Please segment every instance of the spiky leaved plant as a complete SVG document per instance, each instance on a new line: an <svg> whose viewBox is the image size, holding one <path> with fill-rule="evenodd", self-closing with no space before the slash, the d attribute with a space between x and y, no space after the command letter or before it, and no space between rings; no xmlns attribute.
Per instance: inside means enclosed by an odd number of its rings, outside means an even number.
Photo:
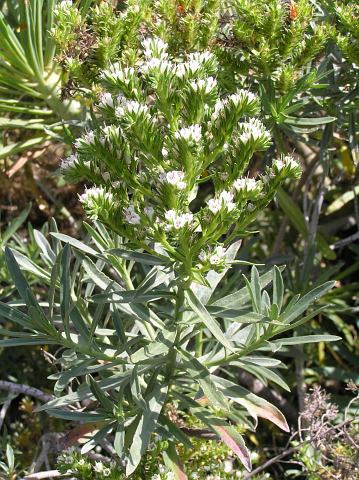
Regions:
<svg viewBox="0 0 359 480"><path fill-rule="evenodd" d="M92 128L75 141L76 153L63 161L62 170L69 180L85 178L89 187L80 198L89 217L96 220L95 228L87 224L92 246L54 232L52 245L42 239L41 246L50 269L42 277L49 286L49 301L41 307L27 284L11 251L5 252L10 272L27 308L26 312L10 305L0 304L0 314L23 327L25 332L3 331L12 338L0 341L1 346L51 343L65 347L58 360L62 370L54 376L56 398L41 408L56 416L89 423L67 437L75 439L87 432L91 437L81 450L87 452L107 437L111 439L127 475L146 467L140 462L151 441L164 440L168 444L163 454L165 462L178 478L187 478L177 454L176 443L191 449L190 436L205 433L222 440L233 450L247 469L251 468L250 456L242 436L246 428L254 428L258 416L268 419L288 431L286 420L277 408L237 384L236 369L240 367L285 386L285 382L273 369L282 363L271 356L283 346L338 338L324 335L287 337L282 334L311 319L317 312L302 315L313 302L332 287L330 282L286 303L282 278L278 267L260 276L255 266L242 288L227 295L217 288L228 269L235 263L241 237L249 234L248 225L273 197L278 187L284 180L298 177L301 169L291 157L276 159L260 178L251 178L246 175L253 154L268 147L270 136L257 117L258 99L245 89L224 97L216 84L217 65L211 53L193 53L182 61L171 60L162 40L145 40L143 61L135 68L122 68L119 64L102 73L105 90L92 120ZM189 427L185 421L189 413L206 430ZM265 288L272 280L274 285L271 298ZM76 257L71 269L71 245ZM67 244L62 250L59 241ZM76 389L74 379L81 383Z"/></svg>
<svg viewBox="0 0 359 480"><path fill-rule="evenodd" d="M61 89L61 73L58 65L54 60L56 46L50 32L54 23L54 13L58 7L55 0L44 2L40 0L19 1L7 0L2 3L0 14L0 34L1 38L0 57L0 111L5 113L0 119L0 130L22 130L22 136L16 141L0 147L0 158L4 158L34 147L52 136L48 134L51 130L58 133L62 131L59 121L79 118L81 111L80 103L73 99L62 101L60 97Z"/></svg>

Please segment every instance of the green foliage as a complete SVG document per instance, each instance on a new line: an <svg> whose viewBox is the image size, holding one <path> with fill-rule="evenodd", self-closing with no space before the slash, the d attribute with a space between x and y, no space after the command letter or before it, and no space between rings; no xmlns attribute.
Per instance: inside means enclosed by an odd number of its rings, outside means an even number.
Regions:
<svg viewBox="0 0 359 480"><path fill-rule="evenodd" d="M218 279L207 288L192 284L189 291L182 292L182 277L173 277L172 269L163 270L161 266L146 267L147 258L143 266L149 273L135 286L129 276L134 263L115 255L120 238L109 236L101 226L91 234L95 244L91 248L71 239L60 236L68 244L59 250L60 240L55 241L57 254L52 248L48 301L40 305L32 293L11 251L6 253L9 270L27 308L27 314L3 302L0 307L2 316L11 320L24 330L7 332L8 339L0 341L1 346L53 344L63 347L63 354L58 360L62 366L62 372L51 377L57 380L55 391L58 397L43 407L52 415L67 420L98 423L97 432L81 449L86 453L111 432L115 435L115 448L120 458L127 458L127 474L134 472L152 440L163 439L171 442L189 444L190 440L166 414L166 406L174 405L179 415L187 410L231 447L246 467L250 468L250 458L242 437L226 419L240 423L243 429L254 426L250 418L264 417L284 429L288 428L283 415L268 402L214 372L219 366L228 376L231 366L252 361L259 375L270 375L270 369L261 366L261 352L277 352L286 345L318 341L330 341L338 338L324 335L290 338L282 335L312 318L317 312L302 316L312 303L332 287L330 282L300 298L296 297L282 305L282 282L279 269L260 278L255 268L242 290L210 303ZM95 408L87 411L68 410L64 407L92 398ZM81 382L75 392L62 395L63 391L75 377ZM274 284L272 301L261 285L265 286L273 278ZM71 242L75 249L75 259L71 254ZM69 276L69 265L76 274ZM280 378L273 372L271 379Z"/></svg>
<svg viewBox="0 0 359 480"><path fill-rule="evenodd" d="M79 113L79 103L72 101L61 102L60 97L60 72L54 60L55 48L55 43L50 34L53 23L54 0L45 3L39 0L15 2L10 0L5 2L0 13L0 33L2 40L0 55L1 62L0 69L0 110L6 114L0 121L0 129L24 129L24 136L21 141L2 146L0 150L0 158L4 158L40 144L49 137L49 132L62 132L57 121L77 117Z"/></svg>

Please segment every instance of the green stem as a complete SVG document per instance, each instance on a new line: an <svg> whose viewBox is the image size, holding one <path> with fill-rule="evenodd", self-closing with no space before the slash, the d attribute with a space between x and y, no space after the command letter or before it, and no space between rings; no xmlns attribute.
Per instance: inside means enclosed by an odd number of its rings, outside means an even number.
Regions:
<svg viewBox="0 0 359 480"><path fill-rule="evenodd" d="M195 341L195 356L197 357L201 357L203 352L203 331L201 330L196 334Z"/></svg>
<svg viewBox="0 0 359 480"><path fill-rule="evenodd" d="M176 367L177 345L180 339L181 331L181 327L180 323L183 317L183 308L185 296L185 291L182 285L180 283L177 288L176 306L175 307L174 323L176 331L175 338L174 342L169 351L168 356L167 371L166 376L170 386L170 384Z"/></svg>

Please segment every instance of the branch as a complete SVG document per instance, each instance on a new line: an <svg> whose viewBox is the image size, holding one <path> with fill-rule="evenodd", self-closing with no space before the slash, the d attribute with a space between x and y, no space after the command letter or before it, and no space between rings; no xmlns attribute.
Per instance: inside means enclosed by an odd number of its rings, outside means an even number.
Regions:
<svg viewBox="0 0 359 480"><path fill-rule="evenodd" d="M56 478L70 476L70 474L63 474L57 470L49 470L51 471L46 471L34 473L28 475L23 478L23 480L40 480L50 478Z"/></svg>
<svg viewBox="0 0 359 480"><path fill-rule="evenodd" d="M181 431L187 435L191 437L194 437L203 439L218 440L218 435L213 432L209 430L205 429L194 429L185 427L181 427Z"/></svg>
<svg viewBox="0 0 359 480"><path fill-rule="evenodd" d="M40 390L23 384L19 384L12 382L0 380L0 390L4 390L9 391L14 393L28 395L38 399L43 402L46 403L56 398L52 395L47 394Z"/></svg>

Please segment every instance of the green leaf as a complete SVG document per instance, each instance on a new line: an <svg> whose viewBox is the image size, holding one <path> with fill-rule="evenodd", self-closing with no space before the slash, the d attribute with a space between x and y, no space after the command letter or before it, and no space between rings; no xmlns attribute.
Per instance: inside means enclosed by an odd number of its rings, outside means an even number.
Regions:
<svg viewBox="0 0 359 480"><path fill-rule="evenodd" d="M56 344L60 343L56 340L51 339L47 337L44 337L37 335L33 337L24 338L8 339L4 340L0 340L0 347L15 347L20 346L41 345L47 345Z"/></svg>
<svg viewBox="0 0 359 480"><path fill-rule="evenodd" d="M3 234L0 234L0 243L4 245L16 232L24 222L26 219L31 209L32 205L33 204L29 203L28 207L24 210L14 219L10 222L7 228Z"/></svg>
<svg viewBox="0 0 359 480"><path fill-rule="evenodd" d="M289 427L283 414L273 405L269 402L261 398L242 387L237 385L234 383L221 377L215 376L214 380L217 384L222 387L222 391L225 396L231 399L235 402L241 405L248 410L249 414L255 418L260 417L269 420L283 430L289 433Z"/></svg>
<svg viewBox="0 0 359 480"><path fill-rule="evenodd" d="M194 311L212 334L224 347L233 352L233 347L220 328L217 322L208 312L204 306L194 294L191 290L187 290L186 295L190 308Z"/></svg>
<svg viewBox="0 0 359 480"><path fill-rule="evenodd" d="M168 431L172 438L175 438L177 443L181 443L187 448L192 449L193 445L190 440L188 436L178 427L165 415L161 414L159 417L159 422L166 431Z"/></svg>
<svg viewBox="0 0 359 480"><path fill-rule="evenodd" d="M49 281L51 277L48 271L38 266L35 262L31 261L28 257L19 252L15 250L13 250L13 254L15 259L16 259L17 264L24 270L32 273L37 277L47 281Z"/></svg>
<svg viewBox="0 0 359 480"><path fill-rule="evenodd" d="M53 409L69 405L81 401L93 398L91 390L87 384L82 384L76 391L55 399L41 406L37 407L36 411L40 411L44 410ZM132 369L125 370L126 371L113 375L98 382L98 386L104 391L117 388L123 385L127 385L131 379ZM148 366L142 366L137 369L140 375L151 368Z"/></svg>
<svg viewBox="0 0 359 480"><path fill-rule="evenodd" d="M325 342L333 342L341 340L342 338L338 336L332 335L308 335L306 336L297 336L289 338L285 338L273 340L272 343L279 344L283 346L292 345L297 345L310 343Z"/></svg>
<svg viewBox="0 0 359 480"><path fill-rule="evenodd" d="M71 252L69 243L68 245L67 243L62 251L61 260L61 271L60 294L60 301L61 315L64 327L66 338L70 340L70 327L69 322L71 306L71 286L70 263L70 258Z"/></svg>
<svg viewBox="0 0 359 480"><path fill-rule="evenodd" d="M34 230L34 237L38 246L41 249L42 253L47 260L52 264L54 264L56 259L56 256L45 236L39 231L38 230Z"/></svg>
<svg viewBox="0 0 359 480"><path fill-rule="evenodd" d="M283 279L280 271L278 267L276 265L273 269L273 304L277 305L279 313L281 310L283 301L284 289Z"/></svg>
<svg viewBox="0 0 359 480"><path fill-rule="evenodd" d="M99 252L98 252L89 246L78 240L74 238L67 235L55 232L51 232L51 235L65 243L69 244L74 247L81 251L95 256L99 255Z"/></svg>
<svg viewBox="0 0 359 480"><path fill-rule="evenodd" d="M238 291L224 297L223 297L210 305L215 306L229 308L238 309L242 307L248 303L250 299L250 294L247 285ZM261 289L265 288L273 279L273 275L272 271L268 271L260 276L259 280ZM285 267L279 267L281 272Z"/></svg>
<svg viewBox="0 0 359 480"><path fill-rule="evenodd" d="M336 117L329 116L325 117L315 117L311 118L299 117L294 117L287 115L284 121L284 123L285 123L296 126L314 126L321 125L334 122L336 119Z"/></svg>
<svg viewBox="0 0 359 480"><path fill-rule="evenodd" d="M27 315L22 312L17 308L15 308L6 304L2 302L0 302L0 317L2 316L26 328L31 328L32 326L31 318Z"/></svg>
<svg viewBox="0 0 359 480"><path fill-rule="evenodd" d="M6 247L5 250L5 257L8 268L11 276L20 295L24 301L28 304L32 304L36 303L36 300L31 293L29 285L25 278L20 269L13 253L10 248Z"/></svg>
<svg viewBox="0 0 359 480"><path fill-rule="evenodd" d="M153 301L158 300L165 298L173 298L174 294L170 292L166 291L152 291L145 293L141 293L141 291L135 290L124 290L120 291L111 291L107 293L97 294L94 295L89 298L89 301L96 303L137 303L142 304Z"/></svg>
<svg viewBox="0 0 359 480"><path fill-rule="evenodd" d="M14 452L10 444L7 444L6 449L6 457L9 470L13 471L15 467L15 459Z"/></svg>
<svg viewBox="0 0 359 480"><path fill-rule="evenodd" d="M229 405L224 396L221 392L216 386L212 380L210 373L206 367L201 364L198 360L187 352L180 350L180 353L185 360L184 367L191 377L194 380L198 383L203 391L204 395L206 396L213 407L218 408L225 411L229 411Z"/></svg>
<svg viewBox="0 0 359 480"><path fill-rule="evenodd" d="M111 249L106 251L105 253L112 254L120 257L127 260L149 265L166 265L171 261L165 257L152 255L147 253L143 253L135 251L126 250L118 248L114 248L116 249Z"/></svg>
<svg viewBox="0 0 359 480"><path fill-rule="evenodd" d="M214 421L211 426L225 444L237 455L239 459L247 470L251 471L252 467L250 454L246 446L243 438L235 428L229 425L225 425L217 424Z"/></svg>
<svg viewBox="0 0 359 480"><path fill-rule="evenodd" d="M141 460L142 455L145 453L151 438L151 436L154 431L160 414L167 396L168 385L161 384L157 384L151 391L147 393L144 399L146 407L141 415L135 432L132 440L132 444L129 450L129 455L128 462L126 466L126 475L130 475L135 471Z"/></svg>
<svg viewBox="0 0 359 480"><path fill-rule="evenodd" d="M169 442L167 449L163 451L163 458L166 466L173 472L175 476L175 480L189 480L184 470L184 467L178 454L176 448L175 443Z"/></svg>
<svg viewBox="0 0 359 480"><path fill-rule="evenodd" d="M255 310L259 313L261 312L261 289L258 270L254 265L251 270L251 290L253 293L253 301L255 306Z"/></svg>
<svg viewBox="0 0 359 480"><path fill-rule="evenodd" d="M122 459L124 458L125 450L125 428L123 422L118 422L115 434L114 443L114 447L116 452L118 456Z"/></svg>
<svg viewBox="0 0 359 480"><path fill-rule="evenodd" d="M98 445L104 439L111 433L114 427L114 423L110 423L112 424L106 425L102 428L86 443L82 446L81 450L81 454L84 455L90 451Z"/></svg>
<svg viewBox="0 0 359 480"><path fill-rule="evenodd" d="M335 286L335 281L329 281L320 286L315 288L302 297L295 303L292 305L288 305L287 307L277 320L286 323L290 323L307 310L309 306L313 304L314 302L325 294Z"/></svg>
<svg viewBox="0 0 359 480"><path fill-rule="evenodd" d="M73 411L67 410L51 409L47 409L47 413L51 416L65 420L75 421L85 423L91 423L103 420L107 420L107 415L105 414L96 412L92 413Z"/></svg>

